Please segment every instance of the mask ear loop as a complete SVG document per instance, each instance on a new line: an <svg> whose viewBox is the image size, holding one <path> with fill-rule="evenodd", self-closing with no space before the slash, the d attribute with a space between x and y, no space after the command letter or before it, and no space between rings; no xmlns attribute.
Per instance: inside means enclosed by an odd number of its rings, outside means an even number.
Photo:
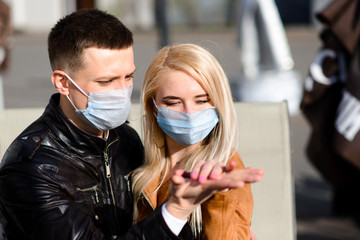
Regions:
<svg viewBox="0 0 360 240"><path fill-rule="evenodd" d="M77 108L73 103L68 95L66 95L67 98L74 108L75 110L79 110Z"/></svg>
<svg viewBox="0 0 360 240"><path fill-rule="evenodd" d="M62 72L72 83L77 89L87 97L89 97L88 94L85 93L75 82L76 81L73 81L71 77L64 72Z"/></svg>
<svg viewBox="0 0 360 240"><path fill-rule="evenodd" d="M156 103L154 98L152 98L154 104L157 109L158 109L158 107Z"/></svg>
<svg viewBox="0 0 360 240"><path fill-rule="evenodd" d="M152 99L153 103L156 108L157 110L158 108L158 107L153 97ZM157 115L154 111L153 113L155 117L156 119L157 117Z"/></svg>
<svg viewBox="0 0 360 240"><path fill-rule="evenodd" d="M62 72L70 81L77 89L87 97L89 97L72 79L69 75L62 71ZM70 95L66 95L67 98L74 108L74 109L78 110L77 108L71 100L69 96Z"/></svg>
<svg viewBox="0 0 360 240"><path fill-rule="evenodd" d="M159 146L155 137L154 126L155 128L155 121L153 121L153 123L151 127L152 128L151 130L152 138L156 146L160 149L164 148L166 144L165 138L164 134L165 134L161 129L161 131L163 134L163 146ZM152 98L154 106L158 109L158 107L154 99L155 98ZM153 113L156 120L157 119L157 115L154 111Z"/></svg>

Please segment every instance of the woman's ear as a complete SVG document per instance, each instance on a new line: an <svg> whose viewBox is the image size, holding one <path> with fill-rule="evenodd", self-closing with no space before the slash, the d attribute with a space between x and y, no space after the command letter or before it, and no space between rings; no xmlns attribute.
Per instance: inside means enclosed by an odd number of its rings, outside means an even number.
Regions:
<svg viewBox="0 0 360 240"><path fill-rule="evenodd" d="M67 81L67 78L63 72L59 70L55 70L52 75L51 78L51 80L54 86L59 93L63 95L69 95L69 81Z"/></svg>

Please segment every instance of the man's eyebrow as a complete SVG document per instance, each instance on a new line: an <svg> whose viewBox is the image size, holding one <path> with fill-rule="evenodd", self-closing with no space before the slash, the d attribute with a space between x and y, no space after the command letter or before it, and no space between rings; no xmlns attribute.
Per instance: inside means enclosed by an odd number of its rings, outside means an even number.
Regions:
<svg viewBox="0 0 360 240"><path fill-rule="evenodd" d="M129 74L126 75L129 76L134 75L137 69L136 68Z"/></svg>
<svg viewBox="0 0 360 240"><path fill-rule="evenodd" d="M100 77L93 79L96 81L106 80L107 81L115 80L120 78L120 76L100 76ZM131 72L132 73L125 75L127 76L131 76L135 74L136 68L135 70Z"/></svg>
<svg viewBox="0 0 360 240"><path fill-rule="evenodd" d="M100 76L102 77L95 78L94 81L111 81L121 78L118 76Z"/></svg>

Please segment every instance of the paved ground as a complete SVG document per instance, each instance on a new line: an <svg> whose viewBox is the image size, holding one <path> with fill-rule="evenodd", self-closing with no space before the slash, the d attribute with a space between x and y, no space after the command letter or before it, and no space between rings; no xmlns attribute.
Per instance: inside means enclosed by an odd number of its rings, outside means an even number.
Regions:
<svg viewBox="0 0 360 240"><path fill-rule="evenodd" d="M304 149L309 133L309 127L300 113L291 117L292 163L295 182L295 191L297 226L297 236L299 240L333 240L338 239L345 240L360 239L360 228L355 221L349 218L335 218L331 216L330 208L331 188L322 179L309 163L304 155ZM14 39L14 46L10 71L6 74L4 83L5 95L5 108L43 107L47 104L50 94L55 92L50 80L51 72L47 57L46 40L46 32L37 34L17 34ZM195 42L207 47L219 60L229 77L236 76L239 72L238 51L236 45L234 28L212 30L196 30L192 31L178 30L172 33L171 38L173 42ZM316 29L305 27L287 27L286 31L295 62L295 69L299 71L303 79L306 74L309 63L313 57L316 50L319 46ZM146 68L157 50L157 38L155 32L135 32L135 63L137 67L135 78L133 101L138 102L142 79Z"/></svg>

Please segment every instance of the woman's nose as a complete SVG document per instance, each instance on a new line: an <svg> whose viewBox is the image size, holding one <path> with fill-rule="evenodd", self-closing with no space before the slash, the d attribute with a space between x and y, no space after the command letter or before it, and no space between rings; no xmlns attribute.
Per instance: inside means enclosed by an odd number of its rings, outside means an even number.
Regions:
<svg viewBox="0 0 360 240"><path fill-rule="evenodd" d="M190 103L185 103L183 108L183 112L187 113L191 113L195 111L194 106Z"/></svg>

